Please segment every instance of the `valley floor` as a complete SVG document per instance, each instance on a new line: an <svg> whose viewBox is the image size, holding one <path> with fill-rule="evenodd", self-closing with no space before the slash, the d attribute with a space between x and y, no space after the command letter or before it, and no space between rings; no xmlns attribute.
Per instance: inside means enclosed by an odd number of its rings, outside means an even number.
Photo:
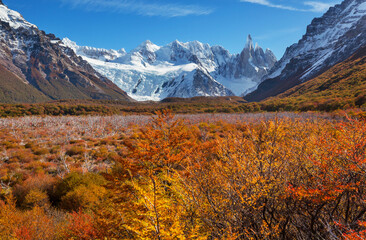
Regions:
<svg viewBox="0 0 366 240"><path fill-rule="evenodd" d="M77 116L0 118L0 239L269 239L364 239L366 235L366 125L364 120L322 113L276 113L173 115L167 110L152 116Z"/></svg>

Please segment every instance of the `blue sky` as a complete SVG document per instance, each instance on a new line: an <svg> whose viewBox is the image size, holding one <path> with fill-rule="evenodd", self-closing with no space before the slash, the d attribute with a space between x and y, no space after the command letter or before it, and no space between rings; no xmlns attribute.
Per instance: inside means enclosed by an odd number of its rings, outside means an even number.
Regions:
<svg viewBox="0 0 366 240"><path fill-rule="evenodd" d="M330 6L341 2L341 0L198 0L62 0L2 0L6 5L19 12L29 21L48 33L53 33L60 38L67 37L81 45L112 49L124 48L128 51L136 47L145 40L150 40L158 45L164 45L177 39L184 42L196 40L213 45L221 45L233 53L239 53L245 45L247 35L251 34L254 42L258 42L261 47L272 49L278 58L282 56L286 48L299 40L306 31L306 27L314 17L320 17Z"/></svg>

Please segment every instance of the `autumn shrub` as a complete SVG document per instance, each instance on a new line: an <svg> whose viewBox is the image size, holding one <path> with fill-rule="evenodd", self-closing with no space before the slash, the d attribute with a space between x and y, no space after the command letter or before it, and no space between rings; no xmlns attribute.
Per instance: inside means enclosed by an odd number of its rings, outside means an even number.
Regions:
<svg viewBox="0 0 366 240"><path fill-rule="evenodd" d="M67 150L66 154L70 156L80 155L84 153L85 151L84 147L80 146L72 146L71 148Z"/></svg>
<svg viewBox="0 0 366 240"><path fill-rule="evenodd" d="M297 122L280 120L275 122L271 121L250 126L243 132L233 131L219 141L217 156L210 161L197 155L189 170L188 178L184 178L187 195L194 206L208 225L213 227L212 232L216 237L221 237L222 233L230 229L239 234L240 238L278 239L282 238L289 239L334 239L342 236L342 231L334 221L338 221L352 229L352 223L364 219L365 199L364 190L366 177L364 173L364 163L366 148L366 130L364 122L351 120L342 123L316 122Z"/></svg>
<svg viewBox="0 0 366 240"><path fill-rule="evenodd" d="M106 197L107 193L106 189L104 187L93 184L89 184L88 186L82 185L76 187L72 190L68 192L62 197L61 198L61 202L60 204L61 208L69 210L73 210L75 211L79 209L90 209L94 207L99 203Z"/></svg>
<svg viewBox="0 0 366 240"><path fill-rule="evenodd" d="M52 218L48 216L44 209L40 208L37 206L30 210L26 211L22 211L16 208L15 200L10 195L5 202L0 201L0 239L9 240L17 239L21 240L46 239L44 240L53 239L60 239L61 235L60 228L62 224L58 223Z"/></svg>
<svg viewBox="0 0 366 240"><path fill-rule="evenodd" d="M18 132L25 138L24 142L38 142L33 139L41 139L50 150L56 144L58 150L44 158L33 154L30 148L19 147L21 154L30 153L29 162L25 162L16 157L18 148L4 149L0 156L4 156L0 170L0 185L4 202L0 200L0 239L226 239L234 240L249 239L365 239L366 205L366 122L359 117L362 111L353 110L346 113L338 110L332 114L301 114L287 113L279 114L219 115L196 115L182 118L173 116L168 110L152 117L150 123L133 120L140 123L129 128L114 127L121 118L81 118L19 119L34 129L23 128L21 123ZM37 126L56 126L64 132L52 132L52 139ZM84 152L69 157L65 151L76 146L82 147ZM93 170L103 170L103 173L88 173L89 168L85 167L86 158L93 162ZM0 130L0 138L6 140L7 136Z"/></svg>
<svg viewBox="0 0 366 240"><path fill-rule="evenodd" d="M14 162L29 163L35 160L37 160L37 158L32 152L27 149L16 149L18 150L14 151L10 159L11 162Z"/></svg>
<svg viewBox="0 0 366 240"><path fill-rule="evenodd" d="M52 195L52 200L57 204L67 210L77 210L81 207L83 208L87 208L92 206L102 199L106 192L105 188L103 187L106 183L105 179L100 175L93 173L88 173L84 174L76 172L72 172L67 176L56 184L54 193Z"/></svg>
<svg viewBox="0 0 366 240"><path fill-rule="evenodd" d="M12 196L7 196L7 198L4 202L0 200L0 239L8 240L16 238L15 237L16 223L20 221L19 215L17 215L17 211L14 199L13 200Z"/></svg>
<svg viewBox="0 0 366 240"><path fill-rule="evenodd" d="M33 189L35 190L30 190L30 192L26 195L22 204L22 207L25 209L32 209L37 206L38 207L44 208L48 208L50 204L49 202L49 198L46 192L44 192L38 189Z"/></svg>
<svg viewBox="0 0 366 240"><path fill-rule="evenodd" d="M357 228L355 229L351 229L343 227L345 226L340 225L340 229L344 229L343 238L347 240L361 240L366 239L366 222L360 221L361 222L357 222Z"/></svg>
<svg viewBox="0 0 366 240"><path fill-rule="evenodd" d="M94 239L98 239L98 234L96 226L92 216L79 210L80 211L74 212L73 212L69 215L67 220L68 222L64 228L63 231L62 237L65 238L70 239L87 240Z"/></svg>
<svg viewBox="0 0 366 240"><path fill-rule="evenodd" d="M179 120L174 120L169 112L163 112L155 117L150 125L138 129L123 143L126 147L123 157L118 159L113 178L109 188L112 193L111 201L104 202L96 213L98 225L103 227L104 235L113 238L121 237L125 239L185 239L200 235L203 240L204 233L199 226L184 224L185 213L184 208L179 202L181 195L177 186L177 179L173 179L174 171L184 167L189 156L195 151L200 136L197 126L189 127ZM193 222L201 222L196 218Z"/></svg>
<svg viewBox="0 0 366 240"><path fill-rule="evenodd" d="M36 145L35 144L34 142L29 142L25 144L24 147L27 148L32 148Z"/></svg>
<svg viewBox="0 0 366 240"><path fill-rule="evenodd" d="M148 238L188 238L199 235L205 239L255 239L341 239L346 231L338 226L338 222L350 229L357 229L351 224L365 219L365 181L366 124L361 120L349 119L345 121L273 119L259 122L230 124L223 123L211 124L202 124L186 128L186 123L172 120L167 113L156 117L152 124L136 130L124 143L126 147L123 158L119 159L110 186L113 196L103 209L99 209L97 217L108 233L117 233L131 239Z"/></svg>
<svg viewBox="0 0 366 240"><path fill-rule="evenodd" d="M11 149L19 147L17 146L19 145L15 142L11 141L4 141L0 144L2 145L7 149Z"/></svg>
<svg viewBox="0 0 366 240"><path fill-rule="evenodd" d="M46 214L45 210L36 206L32 210L18 213L22 216L21 217L20 222L17 223L18 226L15 229L15 235L17 239L56 239L58 234L58 230L57 226L53 220Z"/></svg>
<svg viewBox="0 0 366 240"><path fill-rule="evenodd" d="M45 200L47 194L47 200L52 194L57 180L53 177L49 175L45 174L41 174L37 175L28 177L25 181L14 186L13 193L13 194L16 199L18 207L19 206L25 206L23 204L28 194L33 191L32 195L34 196L38 194L40 198ZM30 198L31 194L29 197Z"/></svg>
<svg viewBox="0 0 366 240"><path fill-rule="evenodd" d="M44 155L49 153L49 150L45 148L32 148L32 152L33 151L35 155Z"/></svg>

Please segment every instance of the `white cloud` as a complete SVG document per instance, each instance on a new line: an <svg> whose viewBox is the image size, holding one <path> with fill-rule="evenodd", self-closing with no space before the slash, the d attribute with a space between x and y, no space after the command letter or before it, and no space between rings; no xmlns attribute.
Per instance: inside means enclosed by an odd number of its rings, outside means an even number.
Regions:
<svg viewBox="0 0 366 240"><path fill-rule="evenodd" d="M335 3L326 3L314 1L307 1L302 3L306 6L308 6L311 8L298 8L286 5L276 4L273 3L268 0L240 0L241 2L245 2L257 4L269 7L282 9L294 11L309 12L324 12L329 9L329 7L333 6Z"/></svg>
<svg viewBox="0 0 366 240"><path fill-rule="evenodd" d="M208 15L212 13L213 9L200 6L196 5L187 5L175 4L149 3L144 1L128 0L61 0L63 3L71 5L73 7L82 7L89 11L103 11L126 12L131 12L136 13L140 15L147 16L179 17L191 15Z"/></svg>
<svg viewBox="0 0 366 240"><path fill-rule="evenodd" d="M274 4L266 0L240 0L241 2L245 2L258 4L270 7L282 9L289 10L298 11L301 10L290 6L281 5L277 4Z"/></svg>
<svg viewBox="0 0 366 240"><path fill-rule="evenodd" d="M309 2L304 2L304 5L310 6L312 8L308 11L317 12L323 12L327 11L330 7L334 5L335 4L321 3L323 2L307 1Z"/></svg>

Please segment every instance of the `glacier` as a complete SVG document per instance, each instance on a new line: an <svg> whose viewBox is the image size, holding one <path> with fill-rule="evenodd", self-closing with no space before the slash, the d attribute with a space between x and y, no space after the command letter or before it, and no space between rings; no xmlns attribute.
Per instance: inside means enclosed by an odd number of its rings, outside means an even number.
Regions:
<svg viewBox="0 0 366 240"><path fill-rule="evenodd" d="M141 101L153 100L158 101L168 97L179 97L186 98L198 96L225 96L236 95L240 96L255 89L260 83L262 78L273 67L277 60L274 54L268 48L265 52L258 44L254 47L252 39L249 34L244 49L240 54L232 54L222 46L212 46L196 41L184 43L177 40L165 46L159 46L147 40L128 53L124 49L116 50L110 50L83 46L79 46L68 38L62 39L62 44L72 49L75 53L86 61L98 72L111 80L131 97L136 100Z"/></svg>

